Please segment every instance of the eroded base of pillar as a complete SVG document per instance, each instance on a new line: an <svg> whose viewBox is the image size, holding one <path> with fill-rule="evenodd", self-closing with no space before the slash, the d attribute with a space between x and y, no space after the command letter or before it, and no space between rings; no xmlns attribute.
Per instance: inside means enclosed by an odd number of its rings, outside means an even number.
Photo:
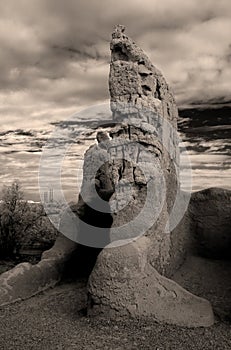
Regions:
<svg viewBox="0 0 231 350"><path fill-rule="evenodd" d="M214 317L212 308L210 302L202 298L195 296L180 286L175 282L160 275L148 262L147 253L150 242L148 238L143 237L137 241L121 247L105 249L100 253L94 269L89 279L88 289L90 297L89 307L88 311L89 315L102 315L112 318L119 318L124 316L153 318L157 322L172 324L188 327L206 327L211 326L214 322Z"/></svg>

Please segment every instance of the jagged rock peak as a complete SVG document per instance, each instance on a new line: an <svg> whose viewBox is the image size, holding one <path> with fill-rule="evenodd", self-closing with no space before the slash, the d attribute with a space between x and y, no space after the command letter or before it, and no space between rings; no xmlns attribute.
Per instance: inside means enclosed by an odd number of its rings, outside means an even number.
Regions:
<svg viewBox="0 0 231 350"><path fill-rule="evenodd" d="M154 114L169 121L176 130L177 128L177 109L174 97L165 79L160 71L154 66L149 58L141 48L131 39L125 33L125 26L121 25L117 25L114 29L110 46L111 52L111 60L109 82L109 86L111 101L111 109L113 113L113 118L118 121L126 121L128 116L132 116L141 121L154 125L156 119L154 116L154 122L152 115Z"/></svg>
<svg viewBox="0 0 231 350"><path fill-rule="evenodd" d="M112 34L111 49L113 55L113 49L114 49L118 48L116 47L117 45L121 47L124 46L124 50L126 50L129 55L126 60L137 61L141 63L147 64L151 67L153 66L148 57L146 54L144 54L143 50L139 48L133 40L128 37L125 33L125 26L123 25L116 25ZM117 57L112 55L112 62L114 57L116 61Z"/></svg>
<svg viewBox="0 0 231 350"><path fill-rule="evenodd" d="M122 36L125 31L125 26L123 25L117 24L119 25L115 25L114 30L112 34L112 38L118 38Z"/></svg>

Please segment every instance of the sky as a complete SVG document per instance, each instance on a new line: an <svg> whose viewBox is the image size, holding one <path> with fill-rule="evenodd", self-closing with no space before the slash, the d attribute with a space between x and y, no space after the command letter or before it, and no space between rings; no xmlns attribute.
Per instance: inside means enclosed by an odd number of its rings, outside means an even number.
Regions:
<svg viewBox="0 0 231 350"><path fill-rule="evenodd" d="M116 0L6 0L0 2L0 116L3 128L26 128L38 127L51 121L64 119L82 108L109 100L108 80L110 57L109 43L114 25L123 23L126 27L126 34L134 39L139 46L148 54L152 61L163 73L173 90L179 107L194 104L214 105L221 103L230 103L231 67L231 0Z"/></svg>

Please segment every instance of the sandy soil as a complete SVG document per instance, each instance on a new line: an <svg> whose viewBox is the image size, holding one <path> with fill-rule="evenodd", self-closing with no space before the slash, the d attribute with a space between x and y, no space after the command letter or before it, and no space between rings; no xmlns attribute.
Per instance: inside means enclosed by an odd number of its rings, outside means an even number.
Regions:
<svg viewBox="0 0 231 350"><path fill-rule="evenodd" d="M123 350L127 349L176 350L191 349L230 350L231 346L230 301L231 263L212 261L192 257L188 259L184 265L173 278L189 289L199 295L209 297L215 308L218 315L214 326L209 328L202 328L190 329L167 325L160 325L152 321L137 320L109 321L104 319L85 317L82 311L86 304L86 281L82 279L77 281L67 281L54 288L32 298L0 309L0 350L34 349L38 350L43 349L64 349L91 350L104 349Z"/></svg>

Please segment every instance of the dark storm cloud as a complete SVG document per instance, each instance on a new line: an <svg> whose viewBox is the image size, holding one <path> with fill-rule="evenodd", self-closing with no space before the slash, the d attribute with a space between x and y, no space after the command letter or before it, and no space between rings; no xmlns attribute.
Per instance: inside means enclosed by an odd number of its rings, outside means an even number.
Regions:
<svg viewBox="0 0 231 350"><path fill-rule="evenodd" d="M102 101L109 97L107 84L110 55L109 48L110 34L115 23L123 23L127 28L127 33L135 39L139 45L143 47L156 65L163 71L173 88L179 104L200 101L229 100L231 72L230 67L230 34L231 4L229 0L187 0L166 0L161 2L156 0L119 0L115 2L111 0L65 0L9 0L0 4L0 46L1 50L0 63L0 101L6 117L15 120L16 116L49 115L54 117L65 110L67 114L79 106Z"/></svg>

